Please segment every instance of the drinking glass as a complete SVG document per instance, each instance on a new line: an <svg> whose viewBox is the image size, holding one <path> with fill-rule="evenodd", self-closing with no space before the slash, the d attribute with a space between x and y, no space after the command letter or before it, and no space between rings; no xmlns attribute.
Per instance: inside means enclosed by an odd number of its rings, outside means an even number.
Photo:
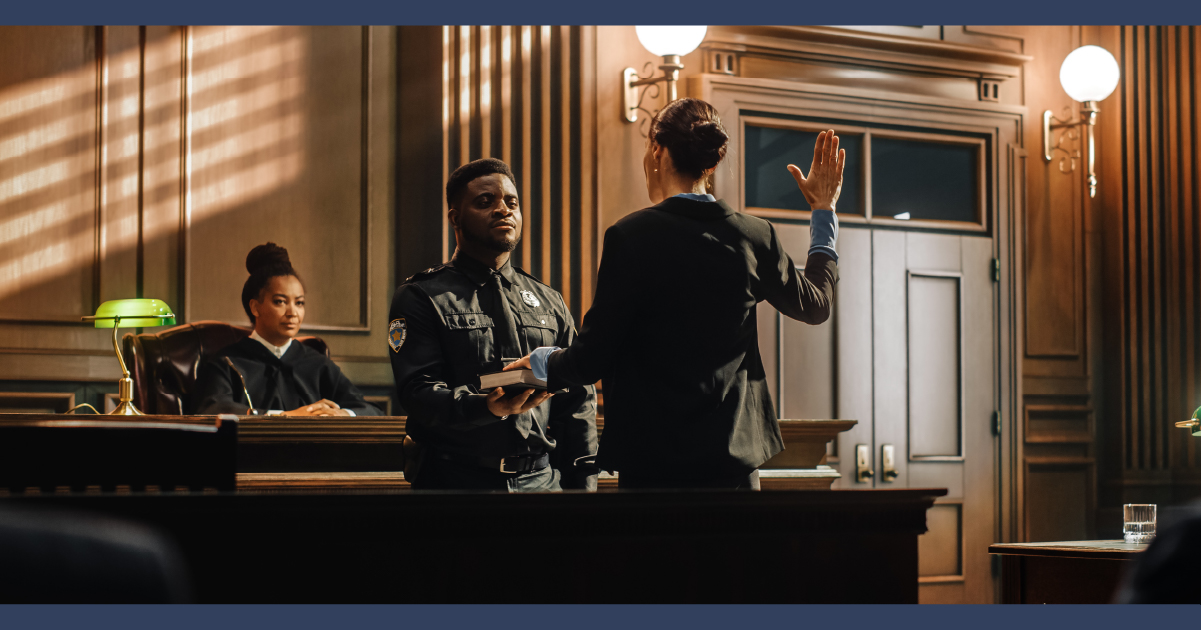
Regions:
<svg viewBox="0 0 1201 630"><path fill-rule="evenodd" d="M1123 506L1124 520L1123 530L1125 543L1149 543L1154 538L1156 530L1156 504L1126 504Z"/></svg>

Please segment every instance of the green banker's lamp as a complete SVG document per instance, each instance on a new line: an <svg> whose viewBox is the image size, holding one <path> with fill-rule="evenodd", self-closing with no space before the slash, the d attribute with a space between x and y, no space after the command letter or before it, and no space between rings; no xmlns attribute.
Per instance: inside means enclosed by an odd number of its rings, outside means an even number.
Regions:
<svg viewBox="0 0 1201 630"><path fill-rule="evenodd" d="M1188 428L1192 430L1192 435L1195 436L1201 437L1201 407L1198 407L1198 409L1194 411L1190 420L1176 422L1175 426L1179 428Z"/></svg>
<svg viewBox="0 0 1201 630"><path fill-rule="evenodd" d="M133 382L123 360L118 338L118 329L124 327L151 327L176 324L175 316L170 308L165 302L155 299L122 299L103 302L99 307L94 316L86 316L81 319L86 322L94 322L96 328L113 328L113 346L124 377L119 382L119 405L108 415L144 415L133 405Z"/></svg>

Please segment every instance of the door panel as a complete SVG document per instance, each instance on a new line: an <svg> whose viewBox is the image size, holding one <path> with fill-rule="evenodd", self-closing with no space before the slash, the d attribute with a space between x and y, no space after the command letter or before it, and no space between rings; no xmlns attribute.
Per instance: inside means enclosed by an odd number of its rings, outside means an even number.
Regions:
<svg viewBox="0 0 1201 630"><path fill-rule="evenodd" d="M911 270L908 275L908 310L909 454L910 460L958 458L962 456L962 432L961 295L960 286L962 278L949 272L920 272Z"/></svg>

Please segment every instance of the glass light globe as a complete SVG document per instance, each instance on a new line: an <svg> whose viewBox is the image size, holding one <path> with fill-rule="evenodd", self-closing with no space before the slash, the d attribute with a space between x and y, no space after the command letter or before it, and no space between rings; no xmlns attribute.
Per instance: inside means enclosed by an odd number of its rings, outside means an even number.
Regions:
<svg viewBox="0 0 1201 630"><path fill-rule="evenodd" d="M1112 54L1103 48L1091 44L1074 49L1065 59L1060 69L1060 80L1064 89L1070 97L1079 102L1094 101L1101 101L1110 95L1118 85L1120 74L1119 66Z"/></svg>
<svg viewBox="0 0 1201 630"><path fill-rule="evenodd" d="M640 42L650 52L658 56L678 55L682 56L691 52L697 48L705 37L707 26L688 25L690 26L636 26L636 32Z"/></svg>

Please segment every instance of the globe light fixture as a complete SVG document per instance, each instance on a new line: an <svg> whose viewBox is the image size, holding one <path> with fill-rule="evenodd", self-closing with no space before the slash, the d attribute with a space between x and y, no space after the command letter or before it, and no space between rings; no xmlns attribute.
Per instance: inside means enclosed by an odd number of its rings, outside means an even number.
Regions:
<svg viewBox="0 0 1201 630"><path fill-rule="evenodd" d="M1061 146L1065 139L1075 140L1078 136L1078 127L1084 127L1087 134L1085 144L1087 156L1089 196L1094 198L1098 184L1095 172L1095 152L1094 129L1099 109L1096 102L1106 99L1117 87L1120 77L1120 69L1113 55L1102 47L1087 45L1076 49L1065 58L1060 70L1060 82L1065 91L1072 99L1082 103L1080 119L1067 121L1057 119L1049 109L1043 112L1043 130L1044 160L1051 162L1056 151L1064 153L1059 162L1059 170L1065 174L1075 171L1077 159L1081 157L1079 151L1069 151ZM1062 130L1053 144L1052 139L1054 130Z"/></svg>
<svg viewBox="0 0 1201 630"><path fill-rule="evenodd" d="M633 68L623 69L624 101L624 119L628 122L637 122L639 109L650 115L653 114L640 105L651 85L657 86L655 97L659 96L658 83L664 83L666 91L666 104L678 99L677 88L679 72L684 67L681 62L681 57L695 50L703 40L707 31L707 26L635 26L639 41L648 51L663 58L663 62L658 66L664 75L655 78L653 67L645 77L641 77Z"/></svg>

